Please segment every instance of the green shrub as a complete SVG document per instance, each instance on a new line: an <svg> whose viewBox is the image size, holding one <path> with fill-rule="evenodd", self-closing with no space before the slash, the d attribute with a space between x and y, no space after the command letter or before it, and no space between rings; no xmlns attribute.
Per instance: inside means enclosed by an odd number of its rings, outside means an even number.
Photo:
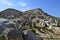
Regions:
<svg viewBox="0 0 60 40"><path fill-rule="evenodd" d="M36 33L36 32L32 27L31 31L34 33Z"/></svg>
<svg viewBox="0 0 60 40"><path fill-rule="evenodd" d="M3 40L3 37L0 37L0 40Z"/></svg>
<svg viewBox="0 0 60 40"><path fill-rule="evenodd" d="M3 36L0 36L0 40L5 40L7 39Z"/></svg>
<svg viewBox="0 0 60 40"><path fill-rule="evenodd" d="M31 27L28 25L26 25L26 28L29 29Z"/></svg>

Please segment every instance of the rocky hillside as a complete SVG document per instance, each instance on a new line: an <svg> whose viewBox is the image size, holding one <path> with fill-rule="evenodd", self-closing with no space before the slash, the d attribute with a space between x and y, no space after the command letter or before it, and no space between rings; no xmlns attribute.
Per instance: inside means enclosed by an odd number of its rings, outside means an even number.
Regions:
<svg viewBox="0 0 60 40"><path fill-rule="evenodd" d="M52 16L45 12L41 9L39 8L35 9L34 9L23 12L23 17L29 17L33 18L31 17L36 18L37 17L41 19L46 19L47 20L51 18L53 19L57 19L57 17Z"/></svg>
<svg viewBox="0 0 60 40"><path fill-rule="evenodd" d="M21 16L22 14L22 12L11 8L9 8L5 10L0 12L0 17L5 18L17 18Z"/></svg>
<svg viewBox="0 0 60 40"><path fill-rule="evenodd" d="M52 16L44 12L42 9L38 8L36 9L30 10L23 12L23 14L20 18L20 19L26 22L25 24L28 22L33 23L33 22L38 25L35 26L39 25L40 26L46 25L44 26L51 26L49 25L54 26L59 26L60 25L60 21L59 18ZM41 24L43 25L40 25Z"/></svg>
<svg viewBox="0 0 60 40"><path fill-rule="evenodd" d="M50 15L45 12L41 9L39 8L30 10L23 12L13 9L7 8L9 9L3 10L5 11L0 12L0 40L60 40L60 27L59 29L60 25L60 19L56 17Z"/></svg>

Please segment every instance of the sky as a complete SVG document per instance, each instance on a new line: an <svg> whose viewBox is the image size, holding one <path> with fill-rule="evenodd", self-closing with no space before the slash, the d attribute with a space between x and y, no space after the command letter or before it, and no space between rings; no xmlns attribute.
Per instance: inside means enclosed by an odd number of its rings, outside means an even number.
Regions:
<svg viewBox="0 0 60 40"><path fill-rule="evenodd" d="M60 17L60 0L0 0L0 11L4 10L8 8L11 8L16 9L20 11L24 11L33 9L40 8L45 12L49 14L50 15L57 17Z"/></svg>

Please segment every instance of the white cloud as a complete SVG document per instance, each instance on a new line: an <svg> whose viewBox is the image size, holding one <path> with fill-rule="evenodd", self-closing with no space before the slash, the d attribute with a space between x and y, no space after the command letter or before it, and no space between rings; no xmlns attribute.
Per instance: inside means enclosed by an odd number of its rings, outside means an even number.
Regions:
<svg viewBox="0 0 60 40"><path fill-rule="evenodd" d="M19 2L18 5L24 7L28 6L27 5L27 3L23 2Z"/></svg>
<svg viewBox="0 0 60 40"><path fill-rule="evenodd" d="M4 3L4 4L9 6L13 6L13 3L12 3L7 0L3 0L2 3Z"/></svg>
<svg viewBox="0 0 60 40"><path fill-rule="evenodd" d="M30 6L29 8L28 3L24 2L20 2L19 1L18 6L21 6L22 7L22 11L25 11L30 9Z"/></svg>
<svg viewBox="0 0 60 40"><path fill-rule="evenodd" d="M27 7L25 8L23 8L22 11L26 11L32 9Z"/></svg>

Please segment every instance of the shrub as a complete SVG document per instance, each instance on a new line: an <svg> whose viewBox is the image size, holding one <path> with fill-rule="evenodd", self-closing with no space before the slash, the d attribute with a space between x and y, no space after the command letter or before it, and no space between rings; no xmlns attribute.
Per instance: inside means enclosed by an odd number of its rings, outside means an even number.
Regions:
<svg viewBox="0 0 60 40"><path fill-rule="evenodd" d="M36 33L36 31L34 29L30 30L34 33Z"/></svg>
<svg viewBox="0 0 60 40"><path fill-rule="evenodd" d="M3 36L0 36L0 40L5 40L7 39Z"/></svg>

